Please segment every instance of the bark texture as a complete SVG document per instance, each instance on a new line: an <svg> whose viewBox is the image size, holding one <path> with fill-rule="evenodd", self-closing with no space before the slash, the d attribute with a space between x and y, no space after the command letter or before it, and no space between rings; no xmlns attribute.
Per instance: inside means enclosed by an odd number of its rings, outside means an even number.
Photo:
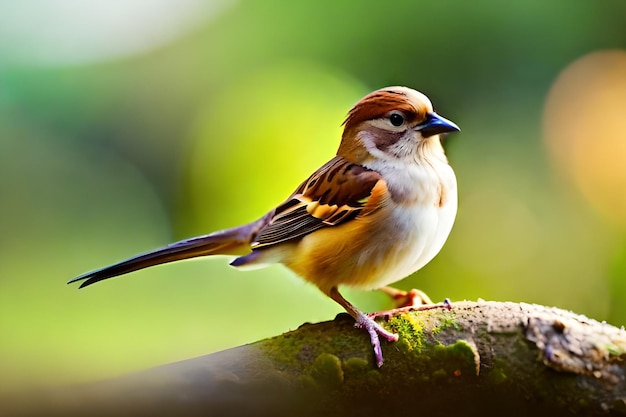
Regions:
<svg viewBox="0 0 626 417"><path fill-rule="evenodd" d="M46 393L14 415L34 415L44 411L48 415L80 416L84 415L149 416L156 415L197 416L374 416L387 415L420 416L480 415L591 416L626 415L626 331L567 311L537 305L480 301L454 303L451 310L437 309L399 314L379 319L386 327L400 334L400 341L393 343L382 342L385 362L381 369L376 368L367 335L361 330L353 328L353 320L343 313L331 322L303 325L297 330L251 344L106 381Z"/></svg>

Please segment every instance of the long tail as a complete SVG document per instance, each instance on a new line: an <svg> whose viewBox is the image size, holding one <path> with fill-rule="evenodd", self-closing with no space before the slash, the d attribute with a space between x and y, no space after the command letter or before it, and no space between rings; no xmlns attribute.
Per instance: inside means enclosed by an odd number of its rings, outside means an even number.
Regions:
<svg viewBox="0 0 626 417"><path fill-rule="evenodd" d="M176 242L159 249L139 255L109 266L86 273L70 280L68 284L83 280L79 288L82 288L100 281L125 274L152 266L195 257L220 254L227 255L231 254L235 255L245 253L246 249L250 249L250 243L260 228L264 226L269 219L269 215L252 223L234 228Z"/></svg>

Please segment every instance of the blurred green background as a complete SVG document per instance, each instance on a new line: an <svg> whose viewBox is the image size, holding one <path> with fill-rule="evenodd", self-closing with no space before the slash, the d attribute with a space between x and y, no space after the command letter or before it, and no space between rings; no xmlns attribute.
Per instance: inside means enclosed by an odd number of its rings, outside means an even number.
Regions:
<svg viewBox="0 0 626 417"><path fill-rule="evenodd" d="M228 348L293 329L303 323L331 319L341 308L281 266L243 273L229 267L227 258L197 260L148 269L79 291L64 283L74 276L170 242L251 221L282 201L308 174L334 155L339 142L341 123L350 106L369 91L389 85L408 85L429 95L438 112L463 128L444 143L459 180L460 204L456 225L442 253L429 265L396 286L425 290L432 298L509 300L555 305L619 325L626 323L626 88L626 1L555 1L307 1L295 2L168 0L101 1L53 0L0 3L0 393L103 378ZM346 290L347 297L367 311L391 307L381 294Z"/></svg>

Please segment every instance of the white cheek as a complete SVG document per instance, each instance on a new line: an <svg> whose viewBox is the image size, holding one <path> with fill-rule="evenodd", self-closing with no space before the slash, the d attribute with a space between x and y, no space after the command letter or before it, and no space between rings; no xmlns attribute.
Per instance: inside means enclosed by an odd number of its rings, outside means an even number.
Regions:
<svg viewBox="0 0 626 417"><path fill-rule="evenodd" d="M413 158L416 152L419 142L421 138L417 137L415 132L408 130L405 135L398 140L394 145L388 147L386 151L380 150L376 145L376 140L373 134L368 131L363 131L359 132L358 137L361 141L369 153L376 158L382 160L387 160L391 161L406 158Z"/></svg>
<svg viewBox="0 0 626 417"><path fill-rule="evenodd" d="M388 152L396 157L405 158L413 157L416 151L418 142L416 141L414 136L409 132L408 133L399 140L392 146L388 148Z"/></svg>

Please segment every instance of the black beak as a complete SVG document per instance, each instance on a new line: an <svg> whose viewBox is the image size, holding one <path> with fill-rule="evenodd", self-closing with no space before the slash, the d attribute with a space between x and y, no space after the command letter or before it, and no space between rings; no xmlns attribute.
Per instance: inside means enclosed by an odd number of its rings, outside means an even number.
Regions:
<svg viewBox="0 0 626 417"><path fill-rule="evenodd" d="M444 118L433 112L428 114L425 122L415 127L414 130L421 132L422 136L424 138L436 135L442 133L456 131L460 131L460 128L453 122Z"/></svg>

